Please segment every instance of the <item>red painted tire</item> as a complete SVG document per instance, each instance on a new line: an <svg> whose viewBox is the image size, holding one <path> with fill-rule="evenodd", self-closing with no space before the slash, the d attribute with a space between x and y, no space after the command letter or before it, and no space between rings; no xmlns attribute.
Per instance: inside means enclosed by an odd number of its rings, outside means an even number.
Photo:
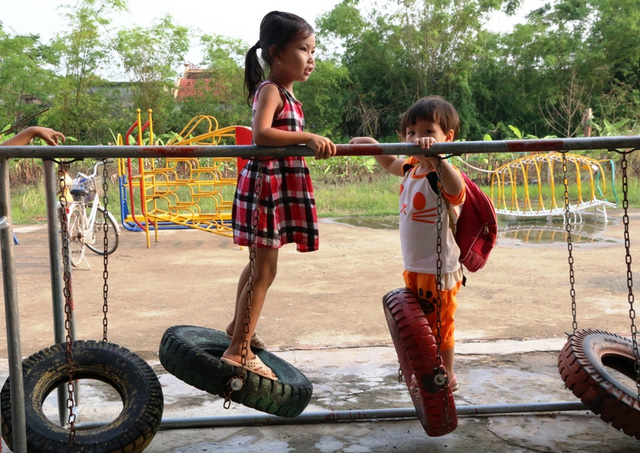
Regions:
<svg viewBox="0 0 640 453"><path fill-rule="evenodd" d="M383 303L385 314L404 378L419 418L427 434L433 437L445 435L455 430L457 426L457 414L453 397L448 381L442 386L434 385L434 379L437 361L437 345L431 329L422 309L415 295L407 288L392 290L383 297ZM440 373L445 373L442 367Z"/></svg>
<svg viewBox="0 0 640 453"><path fill-rule="evenodd" d="M592 411L614 427L628 435L640 439L640 404L638 400L638 391L635 385L631 388L617 379L608 369L615 370L635 382L635 358L631 341L616 334L592 329L578 331L570 337L560 354L558 360L559 371L568 388Z"/></svg>

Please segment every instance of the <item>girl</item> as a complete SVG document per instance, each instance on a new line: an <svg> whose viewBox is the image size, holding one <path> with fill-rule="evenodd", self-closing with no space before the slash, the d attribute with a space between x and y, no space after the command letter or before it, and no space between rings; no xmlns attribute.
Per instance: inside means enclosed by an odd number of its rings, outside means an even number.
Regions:
<svg viewBox="0 0 640 453"><path fill-rule="evenodd" d="M451 223L455 224L465 197L465 184L458 170L447 161L437 156L428 157L416 150L407 160L390 155L374 156L379 164L390 173L402 177L399 205L400 213L400 237L405 271L403 275L406 286L416 294L431 326L436 326L437 288L436 282L437 268L437 230L436 225L437 191L441 191L443 197L453 210ZM457 391L458 384L454 371L454 314L457 307L457 294L462 284L463 274L459 259L460 252L450 227L449 210L444 208L442 214L442 245L441 326L440 330L442 359L448 375L451 391ZM402 117L399 133L402 141L413 144L421 149L429 149L435 142L453 142L459 132L460 120L455 108L448 102L437 96L427 96L414 103ZM350 144L366 144L377 143L374 139L367 137L359 137L351 139ZM442 164L442 179L439 183L436 171L438 164Z"/></svg>
<svg viewBox="0 0 640 453"><path fill-rule="evenodd" d="M243 270L239 279L234 318L225 330L232 341L220 360L233 366L242 367L243 352L246 359L245 368L266 378L277 380L275 375L247 345L264 349L264 344L254 333L268 290L277 275L278 248L287 243L295 243L299 252L318 250L318 230L314 196L308 168L303 157L285 157L281 158L251 158L242 171L238 181L233 208L234 244L251 246L254 232L253 213L257 202L259 209L253 279L249 282L251 260ZM253 141L256 145L271 146L305 145L315 151L317 160L336 155L336 147L329 139L303 131L304 117L301 104L293 95L293 83L306 81L314 69L315 37L312 27L303 19L293 14L273 10L263 18L260 28L260 39L247 53L245 67L245 83L248 93L247 101L253 108ZM259 48L270 73L266 79L257 54ZM248 292L250 296L250 317L247 318ZM260 195L256 197L256 187L259 180L261 187Z"/></svg>

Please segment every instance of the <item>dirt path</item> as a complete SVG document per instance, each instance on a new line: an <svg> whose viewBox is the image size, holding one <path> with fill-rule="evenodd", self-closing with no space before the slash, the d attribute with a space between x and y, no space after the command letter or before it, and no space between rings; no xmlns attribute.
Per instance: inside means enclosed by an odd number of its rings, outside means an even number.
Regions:
<svg viewBox="0 0 640 453"><path fill-rule="evenodd" d="M260 333L272 348L310 348L320 346L356 346L390 344L390 339L380 301L386 292L402 285L400 248L397 231L360 228L339 224L321 223L321 251L300 255L292 245L282 248L277 278L268 297L259 326ZM231 318L238 275L247 261L248 252L233 245L231 239L199 231L175 230L160 232L159 241L147 248L143 233L123 231L119 248L109 261L109 339L145 356L156 356L161 335L168 326L179 324L191 324L223 329ZM457 339L463 342L507 338L515 339L558 337L571 330L571 306L566 244L559 242L548 244L524 243L501 237L487 267L468 277L468 285L460 292L457 319ZM582 240L573 246L579 327L593 327L624 334L629 333L629 323L622 221L620 210L610 212L610 224L595 243ZM51 295L46 232L45 226L15 228L21 244L13 249L17 263L19 305L23 355L29 355L51 344L53 340ZM74 270L73 285L79 339L99 339L102 335L102 280L101 257L87 252L91 270ZM632 236L640 218L640 211L633 211L631 218ZM7 357L5 341L0 343L0 356ZM4 333L4 319L2 315L0 327Z"/></svg>

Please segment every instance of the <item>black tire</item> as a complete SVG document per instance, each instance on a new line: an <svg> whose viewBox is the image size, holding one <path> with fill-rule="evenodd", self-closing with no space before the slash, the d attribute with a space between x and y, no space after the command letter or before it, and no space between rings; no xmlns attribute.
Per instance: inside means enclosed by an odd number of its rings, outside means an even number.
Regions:
<svg viewBox="0 0 640 453"><path fill-rule="evenodd" d="M202 327L181 325L171 327L164 333L159 350L160 361L167 371L190 385L212 394L224 397L230 379L240 375L241 370L221 362L220 358L229 345L229 340L224 332ZM285 417L295 417L305 409L311 399L312 391L312 384L299 370L273 354L263 350L255 352L265 364L271 368L278 377L278 381L273 381L248 371L242 390L231 392L231 400L263 412Z"/></svg>
<svg viewBox="0 0 640 453"><path fill-rule="evenodd" d="M434 383L437 366L437 347L436 340L416 296L407 288L392 290L383 297L383 304L385 315L403 375L419 419L426 433L433 437L445 435L455 430L458 423L457 414L453 397L448 380L443 386L439 386ZM439 369L444 373L444 366Z"/></svg>
<svg viewBox="0 0 640 453"><path fill-rule="evenodd" d="M104 216L105 210L102 206L99 206L94 225L93 232L95 241L91 243L87 242L84 244L92 251L100 255L104 255L104 230L105 220ZM116 220L109 211L106 224L108 225L108 255L112 254L117 249L119 242L119 238L120 232ZM90 213L91 207L87 207L87 217Z"/></svg>
<svg viewBox="0 0 640 453"><path fill-rule="evenodd" d="M153 370L146 362L130 351L112 343L89 341L75 341L73 347L74 379L91 379L101 381L113 387L122 398L123 408L118 417L105 425L91 429L77 429L73 448L69 444L69 430L50 421L44 413L42 406L48 395L67 382L66 344L58 344L35 353L23 362L27 447L30 453L59 453L80 451L97 453L108 452L141 452L147 447L157 432L163 414L163 396L161 386ZM7 378L0 395L2 422L2 436L8 446L12 449L12 422L10 384Z"/></svg>
<svg viewBox="0 0 640 453"><path fill-rule="evenodd" d="M558 366L560 373L568 388L592 411L614 427L633 437L640 439L640 404L638 400L638 390L635 385L631 388L618 380L606 368L613 369L635 382L636 378L633 344L630 340L609 332L591 329L577 331L569 339L558 357Z"/></svg>

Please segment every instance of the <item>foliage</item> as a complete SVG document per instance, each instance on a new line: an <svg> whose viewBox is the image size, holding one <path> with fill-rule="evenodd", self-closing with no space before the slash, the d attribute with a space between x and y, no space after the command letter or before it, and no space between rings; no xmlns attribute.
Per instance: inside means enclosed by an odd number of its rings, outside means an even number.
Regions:
<svg viewBox="0 0 640 453"><path fill-rule="evenodd" d="M342 184L350 182L363 181L371 181L374 174L381 172L374 158L370 156L355 156L351 157L336 157L331 159L317 160L312 157L306 158L314 179L329 184Z"/></svg>
<svg viewBox="0 0 640 453"><path fill-rule="evenodd" d="M315 23L318 46L315 71L307 82L295 85L295 94L304 104L307 130L330 137L336 143L345 143L351 136L370 135L382 142L396 142L399 116L415 99L428 94L439 94L456 105L462 120L460 139L467 140L560 136L579 136L582 132L582 115L586 109L593 109L592 129L595 135L638 134L640 121L640 13L637 0L550 0L542 3L526 17L526 22L501 35L488 30L485 24L493 11L517 12L522 0L397 0L392 2L343 0ZM11 125L46 107L52 108L28 123L50 126L78 139L79 144L109 143L112 131L123 133L135 119L135 108L154 110L155 134L176 133L194 116L205 114L217 117L221 126L251 123L251 111L246 105L242 83L244 54L249 46L238 40L199 32L176 24L170 16L157 19L147 28L132 26L114 31L110 19L128 8L126 0L76 0L61 8L66 30L49 43L42 43L38 35L13 36L0 27L0 124ZM203 49L202 67L210 71L212 81L200 89L201 96L176 101L172 96L178 68L193 40ZM319 172L335 180L366 180L370 174L367 159L355 158L322 167ZM123 67L130 81L118 82L103 80L105 72ZM496 166L502 156L473 156L479 165ZM640 174L633 164L633 177Z"/></svg>
<svg viewBox="0 0 640 453"><path fill-rule="evenodd" d="M316 67L312 76L307 82L295 86L297 96L304 100L304 110L306 123L305 128L310 131L328 137L336 143L347 142L349 138L348 131L345 127L345 112L348 106L348 98L343 88L350 84L347 68L338 65L332 61L317 61Z"/></svg>
<svg viewBox="0 0 640 453"><path fill-rule="evenodd" d="M448 1L407 0L368 11L369 17L363 16L359 0L345 0L319 20L319 30L329 41L328 47L344 49L339 62L349 70L350 85L346 88L349 101L345 120L350 135L370 135L380 139L395 139L399 115L414 101L428 94L440 94L456 105L463 120L463 136L468 131L475 115L469 77L476 54L483 48L486 34L482 33L479 18L500 6L500 2Z"/></svg>
<svg viewBox="0 0 640 453"><path fill-rule="evenodd" d="M200 45L203 50L203 57L202 66L206 68L207 78L196 81L195 90L198 94L190 97L181 97L176 100L175 107L171 114L171 124L180 131L192 118L200 115L207 115L214 116L222 126L235 125L249 125L251 121L251 111L244 101L245 97L243 90L243 69L238 62L243 61L243 55L246 49L244 43L240 40L227 38L219 35L202 35L200 39Z"/></svg>
<svg viewBox="0 0 640 453"><path fill-rule="evenodd" d="M134 82L133 105L144 111L151 109L156 113L154 127L159 133L167 129L167 113L171 111L173 106L173 88L177 74L175 70L176 65L183 61L189 46L189 30L185 27L174 24L171 16L168 15L152 24L149 28L137 27L127 30L122 30L118 32L114 47L123 62L123 66Z"/></svg>
<svg viewBox="0 0 640 453"><path fill-rule="evenodd" d="M84 138L80 141L87 143L99 143L108 130L108 117L103 116L103 112L108 111L108 100L96 89L103 83L97 73L107 63L109 43L104 37L110 23L109 13L123 11L126 7L126 0L80 0L74 5L65 5L65 20L68 25L67 31L55 39L52 45L59 58L57 67L62 74L53 93L52 108L42 120L52 127L70 135Z"/></svg>
<svg viewBox="0 0 640 453"><path fill-rule="evenodd" d="M54 63L56 59L50 46L41 45L38 35L19 36L10 36L5 33L0 24L0 87L0 118L13 124L38 112L47 107L49 94L53 91L52 85L56 79L55 75L47 66ZM27 126L36 124L36 119L27 124Z"/></svg>

